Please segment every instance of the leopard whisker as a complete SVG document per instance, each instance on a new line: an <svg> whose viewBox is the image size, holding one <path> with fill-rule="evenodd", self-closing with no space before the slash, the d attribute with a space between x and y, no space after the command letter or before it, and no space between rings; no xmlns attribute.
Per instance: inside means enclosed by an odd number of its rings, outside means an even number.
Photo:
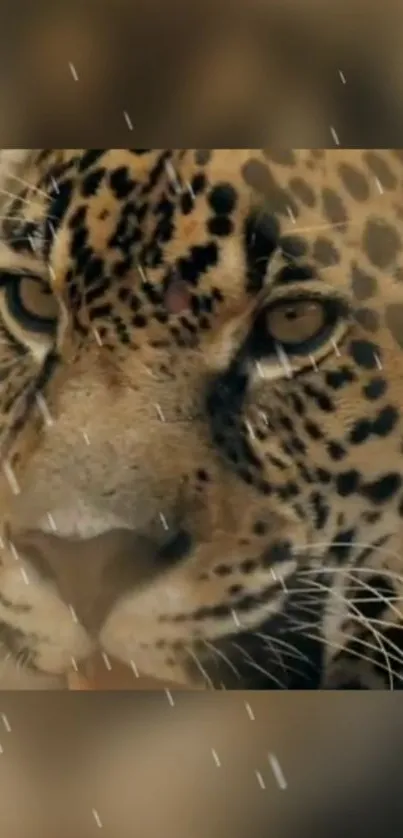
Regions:
<svg viewBox="0 0 403 838"><path fill-rule="evenodd" d="M216 656L223 660L228 666L236 676L241 681L241 676L239 671L227 656L212 643L204 639L202 641L205 646Z"/></svg>
<svg viewBox="0 0 403 838"><path fill-rule="evenodd" d="M371 632L378 644L380 650L384 656L389 676L389 681L390 689L393 690L393 677L389 662L389 657L384 647L380 634L371 625L370 621L365 618L360 612L359 609L348 600L336 591L332 590L331 592L332 596L345 605L347 604L348 609L352 608L357 617L359 622ZM329 588L321 583L316 581L317 588L329 592ZM376 650L376 646L372 648Z"/></svg>
<svg viewBox="0 0 403 838"><path fill-rule="evenodd" d="M367 571L370 575L374 575L376 571L372 568L354 568L350 570L343 568L339 572L348 579L358 584L365 589L371 592L375 595L376 599L375 601L381 601L395 613L400 621L403 617L403 613L396 608L391 601L386 598L382 593L368 583L358 577L359 572L363 572ZM398 574L393 574L393 578L397 578L398 580L403 582L403 575L402 577ZM325 573L331 569L324 567L320 569ZM378 573L378 574L386 576L382 568ZM307 571L301 571L301 576L309 573L308 569Z"/></svg>
<svg viewBox="0 0 403 838"><path fill-rule="evenodd" d="M330 546L351 548L351 543L342 541L336 542L314 542L305 544L299 548L297 544L294 548L296 554L299 555L305 553L311 548L316 550L329 548ZM399 553L383 546L377 546L376 550L385 556L396 559L399 564L401 563L401 557ZM401 583L403 580L403 575L387 568L381 570L385 576L389 575L392 578L396 579ZM299 576L317 574L318 570L318 567L304 568L299 571ZM355 567L356 572L374 574L374 569L370 567L360 566ZM374 546L367 542L354 542L354 547L364 550ZM319 565L321 571L334 573L337 568L333 566L329 567L325 565ZM319 553L318 557L319 561L321 557Z"/></svg>
<svg viewBox="0 0 403 838"><path fill-rule="evenodd" d="M381 601L397 616L400 621L403 617L403 613L396 608L393 603L389 600L378 590L361 579L359 579L354 576L355 570L353 572L349 572L343 571L346 577L352 581L357 583L363 588L372 592L378 597L377 602Z"/></svg>
<svg viewBox="0 0 403 838"><path fill-rule="evenodd" d="M313 629L317 627L317 620L310 622L305 622L298 620L295 616L291 615L285 614L285 617L288 624L287 628L282 629L278 632L282 634L291 630L294 631L299 631L302 633L307 629ZM289 628L291 625L291 629Z"/></svg>
<svg viewBox="0 0 403 838"><path fill-rule="evenodd" d="M22 648L17 654L15 658L17 672L18 672L19 675L22 669L23 670L26 659L26 655L27 651L25 648Z"/></svg>
<svg viewBox="0 0 403 838"><path fill-rule="evenodd" d="M266 636L263 642L265 646L270 652L277 660L279 664L285 675L287 675L287 671L281 652L276 648L272 638ZM254 636L259 636L258 632L254 632Z"/></svg>
<svg viewBox="0 0 403 838"><path fill-rule="evenodd" d="M293 658L299 659L304 662L308 664L313 666L312 661L304 654L299 650L292 645L283 640L278 638L277 635L270 638L271 641L279 646L284 650L283 654ZM260 632L256 632L255 635L265 641L269 639L267 635Z"/></svg>
<svg viewBox="0 0 403 838"><path fill-rule="evenodd" d="M305 629L317 629L317 623L301 623L289 615L286 615L287 621L289 625L288 631L295 632L299 632L308 638ZM378 650L375 646L369 642L355 636L346 634L346 641L351 640L371 649ZM398 664L403 663L403 654L397 647L395 648L399 655L389 654L389 658ZM332 645L325 636L318 633L316 637L310 639L314 639L319 642L328 646ZM356 615L352 615L351 620L360 624L363 624ZM346 650L346 644L340 644L336 647L341 650ZM389 642L387 638L383 638L384 642ZM352 654L349 648L348 653Z"/></svg>
<svg viewBox="0 0 403 838"><path fill-rule="evenodd" d="M321 643L337 651L348 652L349 656L365 661L373 665L374 662L372 658L353 649L346 650L346 645L329 640L320 635L304 632L305 637ZM391 675L400 680L403 680L403 675L391 667L389 662L392 660L400 665L402 660L396 660L395 656L391 655L386 655L387 659L387 664L379 663L378 667L387 673L389 678L389 685L392 692L393 690L393 682L390 681ZM346 640L351 640L361 646L377 651L377 647L370 643L354 636L347 636Z"/></svg>
<svg viewBox="0 0 403 838"><path fill-rule="evenodd" d="M43 205L37 204L33 201L23 197L17 193L13 193L0 187L0 194L13 200L18 200L18 201L38 210L38 212L42 213L44 208L43 209ZM48 203L50 203L50 195L49 197ZM52 217L55 218L55 216Z"/></svg>
<svg viewBox="0 0 403 838"><path fill-rule="evenodd" d="M395 651L396 655L395 660L401 659L400 660L403 665L403 651L388 637L382 635L382 641ZM390 622L371 618L371 626L375 623L386 628L395 628L397 624Z"/></svg>
<svg viewBox="0 0 403 838"><path fill-rule="evenodd" d="M27 187L40 195L45 197L49 201L50 197L48 193L28 181L25 180L14 174L13 172L8 171L4 174L8 177L14 180L24 186Z"/></svg>
<svg viewBox="0 0 403 838"><path fill-rule="evenodd" d="M232 642L231 645L243 656L245 660L250 666L258 671L262 674L271 679L280 689L285 690L287 689L287 685L280 681L278 678L255 662L249 653L236 643Z"/></svg>
<svg viewBox="0 0 403 838"><path fill-rule="evenodd" d="M212 681L200 661L198 657L190 647L186 646L184 648L186 652L192 659L207 685L211 690L214 690L214 686Z"/></svg>
<svg viewBox="0 0 403 838"><path fill-rule="evenodd" d="M296 675L300 677L307 678L306 674L295 666L293 666L289 663L285 664L283 660L282 655L287 653L282 649L281 656L281 665L285 676L291 673ZM272 641L269 645L266 640L262 642L264 646L273 656L273 654L280 656L280 650L276 649L276 644Z"/></svg>

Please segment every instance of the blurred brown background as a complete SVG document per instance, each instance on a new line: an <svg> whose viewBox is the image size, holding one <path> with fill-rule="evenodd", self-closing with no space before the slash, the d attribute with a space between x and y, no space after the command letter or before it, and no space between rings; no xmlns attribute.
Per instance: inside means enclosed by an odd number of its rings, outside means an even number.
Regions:
<svg viewBox="0 0 403 838"><path fill-rule="evenodd" d="M297 147L348 145L364 146L398 146L403 136L403 65L401 58L403 6L399 0L302 0L119 0L72 0L55 3L50 0L2 2L0 12L0 94L2 143L4 147L127 145L248 147L276 143Z"/></svg>
<svg viewBox="0 0 403 838"><path fill-rule="evenodd" d="M403 819L402 780L403 721L400 696L391 694L317 693L233 693L199 694L153 693L2 694L0 722L0 828L5 838L88 838L99 834L108 838L274 838L361 838L395 838L402 834Z"/></svg>

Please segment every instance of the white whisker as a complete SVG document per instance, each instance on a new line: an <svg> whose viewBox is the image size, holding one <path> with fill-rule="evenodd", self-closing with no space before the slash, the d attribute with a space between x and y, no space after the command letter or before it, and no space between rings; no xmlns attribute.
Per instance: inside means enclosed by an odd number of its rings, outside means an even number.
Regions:
<svg viewBox="0 0 403 838"><path fill-rule="evenodd" d="M11 178L17 182L25 186L48 199L49 198L48 193L41 189L37 187L33 184L23 179L8 171L6 176Z"/></svg>
<svg viewBox="0 0 403 838"><path fill-rule="evenodd" d="M231 644L244 658L249 665L256 670L270 679L282 690L286 690L287 686L271 673L256 663L249 653L236 643L232 642Z"/></svg>
<svg viewBox="0 0 403 838"><path fill-rule="evenodd" d="M232 671L239 680L241 677L239 671L225 654L218 649L214 644L204 639L203 638L203 643L212 653L214 655L222 659Z"/></svg>
<svg viewBox="0 0 403 838"><path fill-rule="evenodd" d="M304 637L311 639L337 651L345 652L349 657L353 657L363 661L367 662L373 666L375 661L369 656L350 648L346 648L345 643L337 643L317 634L311 634L304 631ZM392 675L403 681L403 675L391 668L389 661L393 661L402 666L402 659L398 659L393 655L389 654L387 657L388 664L379 663L378 667L388 673L390 689L393 690L393 684L390 686L390 679ZM374 651L378 651L378 647L354 635L350 637L346 637L347 642L351 638L357 645Z"/></svg>
<svg viewBox="0 0 403 838"><path fill-rule="evenodd" d="M284 649L283 654L300 660L308 664L312 665L311 660L305 655L297 649L290 644L283 640L279 639L276 634L276 636L271 638L271 641L282 647ZM256 636L260 638L265 641L268 640L268 636L262 633L256 632Z"/></svg>
<svg viewBox="0 0 403 838"><path fill-rule="evenodd" d="M209 676L200 662L196 654L189 647L185 647L185 650L190 657L191 657L206 683L210 689L214 689L213 683Z"/></svg>
<svg viewBox="0 0 403 838"><path fill-rule="evenodd" d="M331 589L331 596L346 605L350 613L351 619L355 613L357 620L372 633L378 644L378 647L384 657L386 665L386 670L388 673L390 689L393 690L393 676L388 655L383 644L382 637L371 624L369 620L362 615L358 608L350 601L333 589ZM319 582L315 582L319 589L329 592L329 588ZM377 647L372 646L373 650L377 651ZM324 642L327 643L327 638L324 638ZM354 612L351 614L350 608ZM403 654L401 662L403 663Z"/></svg>
<svg viewBox="0 0 403 838"><path fill-rule="evenodd" d="M43 212L44 207L38 204L35 205L33 201L24 198L17 194L12 193L6 190L0 188L0 194L4 195L14 200L17 200L29 206L34 207L39 211L37 212Z"/></svg>
<svg viewBox="0 0 403 838"><path fill-rule="evenodd" d="M287 676L287 669L281 654L280 650L277 649L272 639L267 636L263 641L264 646L266 647L273 657L274 656L276 658L280 666L283 671L285 676ZM256 632L254 636L259 636Z"/></svg>
<svg viewBox="0 0 403 838"><path fill-rule="evenodd" d="M351 542L338 541L332 542L326 541L324 542L317 542L305 543L301 545L294 545L294 548L298 554L305 552L312 548L325 550L332 546L337 547L346 547L351 548ZM399 553L383 546L379 546L366 542L354 542L354 547L361 550L369 548L373 549L387 557L395 558L400 565L401 557ZM317 568L308 568L300 571L300 575L305 575L317 573ZM383 574L389 573L391 577L393 576L403 582L403 576L390 571L381 569ZM373 569L359 566L356 571L363 572L374 573ZM336 567L321 567L321 570L327 571L334 573Z"/></svg>

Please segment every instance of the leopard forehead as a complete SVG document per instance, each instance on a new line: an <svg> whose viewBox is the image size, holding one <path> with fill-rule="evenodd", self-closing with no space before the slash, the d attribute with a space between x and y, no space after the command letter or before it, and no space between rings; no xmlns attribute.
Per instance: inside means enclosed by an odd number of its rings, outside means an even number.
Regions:
<svg viewBox="0 0 403 838"><path fill-rule="evenodd" d="M320 278L346 292L353 300L356 318L369 336L382 326L397 347L401 348L401 216L403 211L400 196L402 156L399 151L351 151L206 150L172 151L114 149L110 150L53 150L13 155L2 164L6 183L8 171L22 171L25 177L11 183L15 198L6 200L6 217L2 221L5 266L46 262L50 268L54 289L62 293L77 328L84 334L91 330L98 340L119 344L188 347L211 339L248 307L250 297L257 294L265 283L273 253L285 263L309 262Z"/></svg>
<svg viewBox="0 0 403 838"><path fill-rule="evenodd" d="M157 589L166 610L164 626L145 631L145 645L159 643L159 655L170 654L169 628L228 618L232 602L240 602L248 589L258 610L266 593L266 574L278 553L253 546L264 542L273 516L292 509L292 520L309 522L309 537L331 544L333 560L369 538L381 540L398 531L403 510L401 472L403 383L400 351L403 346L402 151L362 150L76 150L30 152L3 166L4 202L0 270L41 276L66 314L66 333L44 337L7 334L7 350L1 349L0 372L5 382L0 401L0 436L18 481L27 479L25 495L32 509L42 491L47 503L50 491L62 507L64 481L79 498L92 496L108 522L129 523L135 485L138 518L147 523L149 511L172 510L179 483L185 478L191 489L192 520L205 542L208 529L211 547L190 578ZM303 375L266 382L245 398L234 361L263 299L306 279L340 294L351 308L351 327L324 359L313 356ZM42 433L45 408L60 417L66 444ZM76 428L90 428L91 445L69 454ZM140 614L152 613L152 593L136 606ZM237 516L227 499L229 492L240 509L245 496L245 515ZM200 397L216 379L221 389L213 388L210 400ZM222 532L235 532L222 548ZM229 543L235 560L225 558ZM32 405L39 391L43 404ZM184 637L173 633L173 645ZM118 477L110 482L112 465ZM385 530L379 530L382 510Z"/></svg>
<svg viewBox="0 0 403 838"><path fill-rule="evenodd" d="M11 252L30 260L33 245L37 244L39 258L49 258L59 284L65 283L72 308L77 309L87 293L86 308L93 308L113 290L114 303L118 294L127 302L122 286L128 275L139 293L134 302L137 328L143 321L147 307L153 306L153 320L165 319L166 311L154 311L162 301L161 293L175 272L188 287L171 304L175 307L188 301L199 314L225 297L221 312L236 310L246 305L246 293L260 289L273 251L278 248L288 259L308 258L328 282L344 286L357 302L358 316L370 332L376 328L376 298L401 280L402 154L398 151L346 151L204 150L184 151L123 150L51 151L27 155L26 180L35 191L13 184L14 199L7 202L8 219L2 223L3 238ZM385 325L400 347L400 304L391 291L391 300L385 311ZM254 235L246 235L253 211L261 218ZM45 240L45 252L38 246L42 236ZM134 271L144 269L133 282ZM19 157L11 165L22 167Z"/></svg>

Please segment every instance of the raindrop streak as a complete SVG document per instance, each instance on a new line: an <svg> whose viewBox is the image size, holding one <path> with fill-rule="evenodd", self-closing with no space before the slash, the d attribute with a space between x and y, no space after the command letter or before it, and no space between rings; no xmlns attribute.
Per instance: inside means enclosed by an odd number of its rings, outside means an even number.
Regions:
<svg viewBox="0 0 403 838"><path fill-rule="evenodd" d="M231 614L233 618L235 624L239 629L241 626L241 624L238 616L235 611L235 610L232 609Z"/></svg>
<svg viewBox="0 0 403 838"><path fill-rule="evenodd" d="M98 827L101 828L103 827L99 814L96 809L92 809L92 813L95 821Z"/></svg>
<svg viewBox="0 0 403 838"><path fill-rule="evenodd" d="M10 542L9 545L10 551L12 554L15 561L19 561L20 559L19 553L18 552L13 542Z"/></svg>
<svg viewBox="0 0 403 838"><path fill-rule="evenodd" d="M14 473L9 463L3 463L3 471L6 478L10 486L12 492L16 495L20 494L20 488Z"/></svg>
<svg viewBox="0 0 403 838"><path fill-rule="evenodd" d="M192 200L195 201L196 199L193 189L190 183L186 183L186 188Z"/></svg>
<svg viewBox="0 0 403 838"><path fill-rule="evenodd" d="M79 77L78 76L75 66L70 62L69 63L69 67L74 80L77 82Z"/></svg>
<svg viewBox="0 0 403 838"><path fill-rule="evenodd" d="M6 715L7 714L2 713L1 716L4 726L7 732L11 732L11 726Z"/></svg>
<svg viewBox="0 0 403 838"><path fill-rule="evenodd" d="M159 516L163 527L165 531L167 531L169 530L169 526L168 525L167 520L163 513L159 513Z"/></svg>
<svg viewBox="0 0 403 838"><path fill-rule="evenodd" d="M276 344L275 348L278 359L283 368L286 375L290 379L293 375L293 371L290 362L286 353L284 349L281 344Z"/></svg>
<svg viewBox="0 0 403 838"><path fill-rule="evenodd" d="M57 530L56 524L52 515L50 514L52 513L47 513L47 517L51 528L55 533Z"/></svg>
<svg viewBox="0 0 403 838"><path fill-rule="evenodd" d="M131 132L133 129L133 125L130 117L127 111L124 111L124 117L128 127Z"/></svg>
<svg viewBox="0 0 403 838"><path fill-rule="evenodd" d="M376 176L375 181L376 185L378 190L380 194L383 194L384 190L383 191L383 187L379 179Z"/></svg>
<svg viewBox="0 0 403 838"><path fill-rule="evenodd" d="M159 404L156 404L155 407L157 413L161 421L164 422L166 421L163 413L161 408Z"/></svg>
<svg viewBox="0 0 403 838"><path fill-rule="evenodd" d="M277 757L272 753L268 753L268 759L270 764L274 775L277 782L281 790L285 790L288 786L287 782L285 778Z"/></svg>
<svg viewBox="0 0 403 838"><path fill-rule="evenodd" d="M213 749L211 749L211 752L214 760L217 766L217 767L221 767L221 763L216 751Z"/></svg>
<svg viewBox="0 0 403 838"><path fill-rule="evenodd" d="M111 672L112 666L109 659L109 658L106 653L103 652L102 655L103 660L105 664L106 669Z"/></svg>
<svg viewBox="0 0 403 838"><path fill-rule="evenodd" d="M374 357L374 359L378 369L380 370L384 369L383 368L380 358L379 357L375 352Z"/></svg>
<svg viewBox="0 0 403 838"><path fill-rule="evenodd" d="M72 618L75 623L79 623L77 615L72 605L69 605L69 609L72 616Z"/></svg>
<svg viewBox="0 0 403 838"><path fill-rule="evenodd" d="M136 678L139 678L139 673L136 665L134 661L132 660L131 659L130 663L132 670Z"/></svg>
<svg viewBox="0 0 403 838"><path fill-rule="evenodd" d="M140 275L143 282L147 281L147 278L144 270L142 266L139 262L136 262L137 269Z"/></svg>
<svg viewBox="0 0 403 838"><path fill-rule="evenodd" d="M254 430L250 421L246 420L248 421L245 422L246 428L252 440L255 440L256 437L255 436Z"/></svg>
<svg viewBox="0 0 403 838"><path fill-rule="evenodd" d="M26 585L30 584L30 582L27 574L25 569L24 568L20 568L21 575Z"/></svg>
<svg viewBox="0 0 403 838"><path fill-rule="evenodd" d="M166 171L169 179L177 195L180 195L182 192L182 188L177 174L171 162L167 161L165 165Z"/></svg>
<svg viewBox="0 0 403 838"><path fill-rule="evenodd" d="M166 689L165 692L168 699L169 704L172 706L174 706L174 700L171 693L169 689Z"/></svg>
<svg viewBox="0 0 403 838"><path fill-rule="evenodd" d="M92 330L96 341L99 346L102 347L103 345L103 343L100 335L98 330L95 328Z"/></svg>
<svg viewBox="0 0 403 838"><path fill-rule="evenodd" d="M41 394L37 394L36 399L37 405L43 416L45 423L48 427L53 426L54 422L48 407L45 400Z"/></svg>

